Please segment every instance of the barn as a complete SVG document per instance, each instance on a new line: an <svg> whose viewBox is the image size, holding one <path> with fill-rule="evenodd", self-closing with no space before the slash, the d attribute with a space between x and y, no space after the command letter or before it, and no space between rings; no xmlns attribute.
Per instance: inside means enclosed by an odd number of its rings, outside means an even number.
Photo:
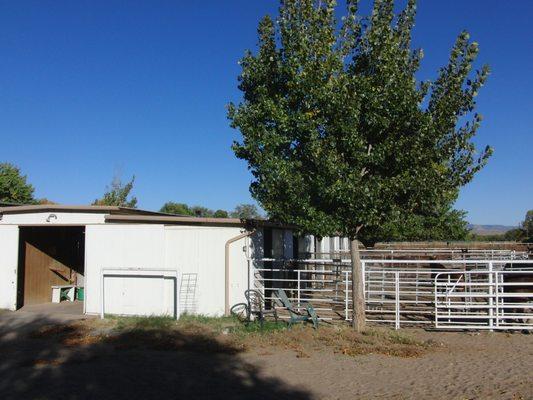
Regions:
<svg viewBox="0 0 533 400"><path fill-rule="evenodd" d="M48 303L62 295L83 301L83 312L87 314L148 315L172 315L176 317L183 313L221 315L233 304L244 301L244 291L250 286L250 261L266 254L289 258L297 256L299 240L294 237L291 229L265 221L245 221L229 218L202 218L168 215L147 211L119 207L95 206L31 205L0 208L0 308L15 310L28 305Z"/></svg>

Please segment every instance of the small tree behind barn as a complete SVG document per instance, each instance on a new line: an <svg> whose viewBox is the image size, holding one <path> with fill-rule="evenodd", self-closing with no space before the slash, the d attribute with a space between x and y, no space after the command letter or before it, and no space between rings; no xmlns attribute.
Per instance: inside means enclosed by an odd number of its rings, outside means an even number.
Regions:
<svg viewBox="0 0 533 400"><path fill-rule="evenodd" d="M437 215L456 199L460 187L468 183L485 164L491 153L489 146L478 154L472 141L482 117L473 113L477 92L486 80L489 71L487 65L471 75L478 48L466 32L460 33L452 49L448 63L432 82L418 82L415 76L422 58L422 50L411 50L411 32L414 23L416 2L411 0L398 16L393 13L394 0L376 0L369 18L358 16L358 1L348 0L346 12L339 30L335 15L336 2L332 0L283 0L276 21L267 16L259 23L259 49L256 55L248 51L241 61L242 71L239 78L243 99L239 105L229 104L229 118L233 127L240 130L243 140L233 144L236 157L246 160L254 178L250 188L252 194L273 219L299 226L303 232L323 236L341 234L351 238L353 309L353 327L361 331L365 326L364 299L358 241L368 244L377 240L384 234L383 227L392 221L399 223L416 217Z"/></svg>
<svg viewBox="0 0 533 400"><path fill-rule="evenodd" d="M133 196L130 196L133 186L135 179L134 175L131 180L125 184L122 181L119 176L115 176L112 181L110 186L107 189L102 198L96 200L91 204L102 206L116 206L133 208L137 208L137 198Z"/></svg>

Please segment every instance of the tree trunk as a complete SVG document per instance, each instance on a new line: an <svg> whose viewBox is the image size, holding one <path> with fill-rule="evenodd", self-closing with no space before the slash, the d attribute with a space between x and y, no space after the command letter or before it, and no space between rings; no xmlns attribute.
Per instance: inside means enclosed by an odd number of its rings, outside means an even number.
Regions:
<svg viewBox="0 0 533 400"><path fill-rule="evenodd" d="M363 273L358 242L356 239L350 241L350 247L352 271L352 283L351 287L352 291L352 328L358 332L364 331L365 326L365 321L366 317L365 312L364 285L363 287Z"/></svg>

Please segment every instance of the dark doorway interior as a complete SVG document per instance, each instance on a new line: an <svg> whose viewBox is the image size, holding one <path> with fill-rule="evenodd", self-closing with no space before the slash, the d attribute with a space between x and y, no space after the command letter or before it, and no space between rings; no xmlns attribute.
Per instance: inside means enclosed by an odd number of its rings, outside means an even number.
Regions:
<svg viewBox="0 0 533 400"><path fill-rule="evenodd" d="M51 302L53 285L66 285L75 284L83 287L84 275L84 257L85 231L84 227L72 227L20 227L18 279L17 292L17 308L27 305Z"/></svg>

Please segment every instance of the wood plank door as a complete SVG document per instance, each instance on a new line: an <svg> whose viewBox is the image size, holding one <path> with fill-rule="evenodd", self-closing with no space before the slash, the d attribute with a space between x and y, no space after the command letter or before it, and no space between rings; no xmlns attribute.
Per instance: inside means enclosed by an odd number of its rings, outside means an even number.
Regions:
<svg viewBox="0 0 533 400"><path fill-rule="evenodd" d="M71 269L47 253L28 242L25 242L25 260L24 283L24 305L45 303L51 301L51 286L69 284L71 276Z"/></svg>

